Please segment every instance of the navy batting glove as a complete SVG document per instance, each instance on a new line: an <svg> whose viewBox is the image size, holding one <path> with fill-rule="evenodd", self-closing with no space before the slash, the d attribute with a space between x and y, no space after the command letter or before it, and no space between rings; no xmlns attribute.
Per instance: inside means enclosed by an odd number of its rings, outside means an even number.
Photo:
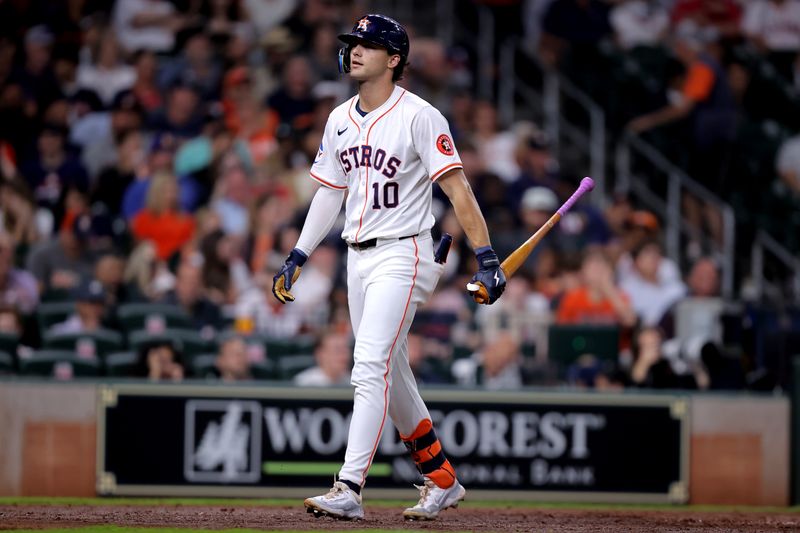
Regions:
<svg viewBox="0 0 800 533"><path fill-rule="evenodd" d="M490 305L499 299L505 289L506 283L506 278L504 273L500 266L499 258L493 249L486 247L479 250L476 256L479 266L479 270L473 277L468 288L472 289L470 286L482 285L484 290L471 290L472 296L478 303Z"/></svg>
<svg viewBox="0 0 800 533"><path fill-rule="evenodd" d="M299 276L303 266L308 258L301 250L295 248L290 253L281 269L273 278L273 284L272 291L274 296L283 304L296 300L290 291L293 284Z"/></svg>

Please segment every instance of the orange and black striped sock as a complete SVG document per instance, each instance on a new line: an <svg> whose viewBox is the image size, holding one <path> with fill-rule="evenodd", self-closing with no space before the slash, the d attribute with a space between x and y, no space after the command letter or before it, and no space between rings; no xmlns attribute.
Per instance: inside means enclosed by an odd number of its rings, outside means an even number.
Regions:
<svg viewBox="0 0 800 533"><path fill-rule="evenodd" d="M401 435L402 440L409 451L419 470L422 474L430 479L440 488L447 488L453 485L456 479L455 471L446 457L433 428L431 420L426 419L421 421L414 432L408 436Z"/></svg>

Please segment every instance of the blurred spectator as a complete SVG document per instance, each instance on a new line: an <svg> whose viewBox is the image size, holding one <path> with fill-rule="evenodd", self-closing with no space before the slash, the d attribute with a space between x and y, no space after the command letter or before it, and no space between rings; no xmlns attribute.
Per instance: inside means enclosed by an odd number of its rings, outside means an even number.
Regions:
<svg viewBox="0 0 800 533"><path fill-rule="evenodd" d="M116 311L116 306L129 300L128 290L124 283L124 273L126 265L125 257L115 253L107 253L100 256L95 264L94 277L101 285L105 293L106 301L111 311Z"/></svg>
<svg viewBox="0 0 800 533"><path fill-rule="evenodd" d="M174 282L174 289L168 291L160 302L180 306L191 318L193 327L206 335L221 328L223 322L221 308L205 296L205 288L203 283L201 267L197 264L199 258L196 257L180 262Z"/></svg>
<svg viewBox="0 0 800 533"><path fill-rule="evenodd" d="M560 179L558 162L551 152L550 140L545 132L535 129L522 135L517 147L516 153L521 172L507 188L507 202L513 211L518 211L525 191L533 187L546 187L555 191Z"/></svg>
<svg viewBox="0 0 800 533"><path fill-rule="evenodd" d="M479 326L479 330L483 339L493 339L504 332L511 332L522 344L535 346L537 354L543 359L546 355L547 329L552 319L547 298L531 290L528 280L518 274L509 280L502 299L490 306L480 306L475 312L475 321Z"/></svg>
<svg viewBox="0 0 800 533"><path fill-rule="evenodd" d="M301 386L324 386L349 385L352 362L352 346L350 337L344 333L328 332L321 336L314 350L316 365L301 372L294 377L294 384Z"/></svg>
<svg viewBox="0 0 800 533"><path fill-rule="evenodd" d="M32 106L34 115L42 113L50 104L61 96L59 87L51 65L52 49L54 37L50 30L45 25L37 25L32 27L25 33L24 44L24 63L18 67L12 75L12 81L21 87L26 104Z"/></svg>
<svg viewBox="0 0 800 533"><path fill-rule="evenodd" d="M745 13L742 22L742 29L746 36L759 50L768 54L769 59L777 68L787 81L793 80L795 59L800 51L800 0L751 0L745 4Z"/></svg>
<svg viewBox="0 0 800 533"><path fill-rule="evenodd" d="M36 221L35 204L31 193L26 184L19 179L2 179L0 183L0 227L10 238L13 243L25 250L39 239L39 233Z"/></svg>
<svg viewBox="0 0 800 533"><path fill-rule="evenodd" d="M264 272L271 251L275 245L275 236L280 227L288 223L293 216L292 204L282 195L275 194L262 196L254 203L250 217L250 230L245 243L245 254L252 274Z"/></svg>
<svg viewBox="0 0 800 533"><path fill-rule="evenodd" d="M247 233L250 226L249 218L250 214L250 204L252 200L252 192L248 178L242 165L236 164L223 167L221 176L217 179L217 189L215 193L215 198L212 202L211 207L220 218L223 230L226 234L243 239Z"/></svg>
<svg viewBox="0 0 800 533"><path fill-rule="evenodd" d="M24 314L29 314L33 312L39 301L39 293L36 278L27 271L14 268L15 248L13 240L8 233L0 232L0 305L11 307Z"/></svg>
<svg viewBox="0 0 800 533"><path fill-rule="evenodd" d="M481 350L468 358L456 360L453 365L453 374L457 382L461 385L472 386L479 385L490 390L512 390L520 388L523 384L521 363L522 359L519 342L513 333L508 331L501 331L492 339L487 339Z"/></svg>
<svg viewBox="0 0 800 533"><path fill-rule="evenodd" d="M81 191L88 191L89 179L85 169L78 159L69 153L66 148L67 132L64 127L51 123L47 123L41 128L37 144L38 149L36 157L22 164L21 172L32 190L39 205L47 208L54 212L63 208L64 194L67 188L74 187Z"/></svg>
<svg viewBox="0 0 800 533"><path fill-rule="evenodd" d="M708 375L701 361L693 360L688 364L681 360L674 364L675 360L671 361L667 359L662 347L663 335L660 329L653 327L646 327L638 331L634 339L634 363L631 369L630 379L634 386L660 389L707 389L710 383Z"/></svg>
<svg viewBox="0 0 800 533"><path fill-rule="evenodd" d="M672 41L672 50L687 70L682 86L680 98L662 108L637 117L628 124L628 129L636 134L683 119L689 119L689 132L692 149L689 164L690 175L714 191L722 190L731 148L735 138L737 115L735 98L720 62L706 51L707 38L701 35L696 27L685 26L678 29ZM699 221L695 215L694 225L699 226ZM719 228L711 228L716 230L715 236L719 234Z"/></svg>
<svg viewBox="0 0 800 533"><path fill-rule="evenodd" d="M132 222L131 229L134 236L139 240L150 240L155 243L157 255L161 260L167 260L191 240L195 230L194 219L180 211L178 201L178 186L176 178L169 174L163 173L153 177L148 191L146 207L135 216Z"/></svg>
<svg viewBox="0 0 800 533"><path fill-rule="evenodd" d="M554 66L560 63L563 56L569 51L574 55L579 56L597 47L598 43L611 32L608 19L609 3L598 0L555 0L548 7L544 14L542 21L542 31L539 43L539 53L541 58L546 64Z"/></svg>
<svg viewBox="0 0 800 533"><path fill-rule="evenodd" d="M519 173L519 168L515 159L515 152L517 144L516 136L512 132L501 130L495 105L487 101L478 101L472 108L473 128L472 140L478 148L480 155L487 170L501 177L504 182L509 183L515 180Z"/></svg>
<svg viewBox="0 0 800 533"><path fill-rule="evenodd" d="M334 281L339 268L339 257L335 248L324 242L317 249L303 268L303 281L294 286L293 291L298 305L285 306L276 301L271 295L272 276L264 272L256 273L255 283L240 293L236 302L236 316L253 322L257 331L281 338L289 338L303 332L316 332L323 328L331 317L330 295L334 287ZM281 261L288 253L284 246L291 246L298 235L296 228L284 229L276 244L276 259ZM267 272L271 273L273 265L267 262Z"/></svg>
<svg viewBox="0 0 800 533"><path fill-rule="evenodd" d="M658 325L668 310L686 294L686 287L680 279L664 279L659 276L660 265L663 260L662 247L658 241L650 240L639 245L633 252L633 270L627 275L620 279L619 286L630 298L631 303L642 324L647 327L653 327Z"/></svg>
<svg viewBox="0 0 800 533"><path fill-rule="evenodd" d="M184 82L180 82L170 87L165 104L161 109L151 114L148 126L153 132L170 134L180 139L187 139L197 136L201 131L205 119L204 108L197 88L190 84Z"/></svg>
<svg viewBox="0 0 800 533"><path fill-rule="evenodd" d="M138 361L137 376L146 377L152 381L160 381L165 380L180 381L184 378L185 370L180 342L167 339L159 339L143 345L140 349L138 355Z"/></svg>
<svg viewBox="0 0 800 533"><path fill-rule="evenodd" d="M178 144L178 139L170 134L156 134L150 142L149 151L146 161L136 172L135 180L126 188L122 201L122 214L126 219L130 220L144 208L153 176L160 174L172 174L178 166L176 162L176 151ZM190 212L196 209L199 201L203 195L202 187L191 174L177 176L178 184L179 204L182 210Z"/></svg>
<svg viewBox="0 0 800 533"><path fill-rule="evenodd" d="M241 241L226 234L221 230L216 230L203 237L199 244L199 250L203 257L202 275L203 283L209 299L221 306L234 303L239 295L250 286L250 277L248 268L240 256Z"/></svg>
<svg viewBox="0 0 800 533"><path fill-rule="evenodd" d="M635 325L637 318L627 295L615 285L613 268L602 249L590 249L585 253L581 267L581 286L567 291L560 301L556 315L556 322L560 324L605 324L618 325L629 328Z"/></svg>
<svg viewBox="0 0 800 533"><path fill-rule="evenodd" d="M323 24L314 29L313 39L309 58L311 70L315 75L318 80L331 80L337 82L340 80L340 75L335 61L331 61L331 57L336 57L337 52L340 45L337 37L338 31L336 26L332 24ZM343 98L335 103L340 103ZM415 44L415 54L416 52L416 42Z"/></svg>
<svg viewBox="0 0 800 533"><path fill-rule="evenodd" d="M669 14L661 0L624 0L613 7L610 13L610 24L614 31L617 43L623 50L630 50L639 47L657 47L661 45L668 31L670 22Z"/></svg>
<svg viewBox="0 0 800 533"><path fill-rule="evenodd" d="M308 130L313 124L314 101L311 95L311 91L313 84L312 75L308 61L305 56L298 55L291 58L284 67L282 74L282 82L279 88L267 98L266 105L278 114L281 124L292 132L297 133Z"/></svg>
<svg viewBox="0 0 800 533"><path fill-rule="evenodd" d="M99 203L104 205L110 213L122 214L122 202L126 190L134 181L137 174L145 171L145 162L146 154L143 146L144 142L140 131L130 130L119 135L116 148L117 162L103 169L95 181L90 196L92 203Z"/></svg>
<svg viewBox="0 0 800 533"><path fill-rule="evenodd" d="M569 385L582 389L594 389L600 391L609 391L620 392L624 387L625 381L627 381L622 373L600 360L596 356L589 354L583 354L567 369L567 381Z"/></svg>
<svg viewBox="0 0 800 533"><path fill-rule="evenodd" d="M690 24L697 27L709 37L714 39L721 38L734 38L740 35L740 21L742 14L742 6L735 0L676 0L672 6L671 19L673 27L677 27L683 24Z"/></svg>
<svg viewBox="0 0 800 533"><path fill-rule="evenodd" d="M231 134L246 142L255 163L261 163L276 150L277 146L275 136L280 118L276 111L264 108L256 98L253 92L251 77L247 67L239 66L228 71L224 78L222 106L225 126Z"/></svg>
<svg viewBox="0 0 800 533"><path fill-rule="evenodd" d="M158 82L162 89L167 89L180 84L195 88L201 100L208 102L219 98L220 81L222 76L221 67L214 57L212 44L208 36L202 31L198 30L187 39L180 55L162 66Z"/></svg>
<svg viewBox="0 0 800 533"><path fill-rule="evenodd" d="M661 226L659 220L652 212L645 210L629 210L621 206L621 218L617 220L619 235L618 241L613 243L608 247L611 252L611 258L616 257L616 276L618 280L626 279L630 276L634 268L632 252L646 242L659 238ZM681 278L681 272L676 262L667 257L662 257L658 267L658 278L661 283L668 283Z"/></svg>
<svg viewBox="0 0 800 533"><path fill-rule="evenodd" d="M408 74L410 79L404 83L406 88L427 101L445 113L449 110L450 104L451 89L454 89L454 80L448 60L445 44L439 39L419 36L414 38L414 49L410 61Z"/></svg>
<svg viewBox="0 0 800 533"><path fill-rule="evenodd" d="M121 137L132 131L138 131L142 125L142 111L133 93L129 91L122 91L115 96L109 111L92 113L86 115L73 125L70 140L82 147L82 161L91 175L94 179L104 167L114 165L119 157L117 145Z"/></svg>
<svg viewBox="0 0 800 533"><path fill-rule="evenodd" d="M74 294L76 305L76 313L71 315L63 322L53 325L49 330L54 333L71 333L92 332L103 328L102 319L106 312L106 295L102 285L99 281L93 279L81 282Z"/></svg>
<svg viewBox="0 0 800 533"><path fill-rule="evenodd" d="M245 342L241 337L233 336L223 341L220 346L219 351L214 363L215 370L218 374L221 380L227 382L232 382L252 379L247 352L247 347Z"/></svg>
<svg viewBox="0 0 800 533"><path fill-rule="evenodd" d="M223 43L229 40L237 26L241 25L245 15L250 13L246 10L245 3L238 0L204 0L201 5L200 10L200 14L205 20L205 28L209 35L213 43Z"/></svg>
<svg viewBox="0 0 800 533"><path fill-rule="evenodd" d="M193 21L176 12L174 5L166 0L117 0L114 7L113 18L114 29L121 45L130 53L139 50L145 50L164 53L172 51L175 43L175 34Z"/></svg>
<svg viewBox="0 0 800 533"><path fill-rule="evenodd" d="M776 168L783 188L785 188L785 195L800 201L800 135L795 135L784 142L780 148L776 160Z"/></svg>
<svg viewBox="0 0 800 533"><path fill-rule="evenodd" d="M162 107L163 103L163 96L160 89L157 84L158 63L154 53L146 50L139 50L133 55L132 62L136 72L136 80L131 90L141 108L148 114L152 113Z"/></svg>
<svg viewBox="0 0 800 533"><path fill-rule="evenodd" d="M92 51L91 63L84 63L79 66L77 72L77 88L89 89L98 95L107 107L111 104L115 95L122 91L130 89L136 81L136 72L133 67L125 64L122 59L119 44L113 31L106 30Z"/></svg>
<svg viewBox="0 0 800 533"><path fill-rule="evenodd" d="M87 279L91 277L93 270L94 257L91 249L92 240L97 236L98 228L92 226L92 217L86 214L75 218L72 224L65 225L56 236L38 244L30 250L26 260L26 269L36 277L41 292L53 289L64 290L71 290L77 286L81 278Z"/></svg>
<svg viewBox="0 0 800 533"><path fill-rule="evenodd" d="M519 218L522 224L510 231L502 232L493 237L494 245L499 257L507 257L547 222L559 206L558 198L553 191L545 187L531 187L523 192L519 206ZM560 242L558 226L534 248L529 256L521 266L521 270L531 277L535 277L541 258L548 255L556 254Z"/></svg>
<svg viewBox="0 0 800 533"><path fill-rule="evenodd" d="M448 347L443 346L434 339L429 339L417 333L409 332L407 339L407 353L409 364L414 376L418 383L435 384L451 383L453 379L449 367L450 357L442 351ZM430 346L436 346L438 350L431 352Z"/></svg>
<svg viewBox="0 0 800 533"><path fill-rule="evenodd" d="M259 35L265 35L272 29L276 27L287 19L300 4L300 0L271 0L267 3L260 0L242 0L242 5L246 11L251 22L255 25Z"/></svg>
<svg viewBox="0 0 800 533"><path fill-rule="evenodd" d="M140 243L131 251L123 274L126 290L131 301L156 301L164 296L167 292L175 287L175 276L170 272L166 262L158 259L155 246L151 241L145 241Z"/></svg>

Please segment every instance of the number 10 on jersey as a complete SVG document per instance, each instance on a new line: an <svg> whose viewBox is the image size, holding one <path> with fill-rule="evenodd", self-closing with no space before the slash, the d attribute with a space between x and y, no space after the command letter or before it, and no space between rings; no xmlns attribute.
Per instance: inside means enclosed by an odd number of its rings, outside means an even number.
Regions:
<svg viewBox="0 0 800 533"><path fill-rule="evenodd" d="M377 182L372 183L373 193L373 203L372 208L375 210L379 210L382 206L388 208L396 208L399 202L399 184L396 182L387 182L382 185L383 193L381 194L381 184ZM381 196L383 203L381 204Z"/></svg>

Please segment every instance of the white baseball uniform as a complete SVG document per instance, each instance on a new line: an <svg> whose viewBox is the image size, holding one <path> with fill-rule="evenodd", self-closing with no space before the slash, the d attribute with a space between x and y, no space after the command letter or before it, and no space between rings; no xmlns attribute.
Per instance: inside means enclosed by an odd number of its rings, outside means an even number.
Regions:
<svg viewBox="0 0 800 533"><path fill-rule="evenodd" d="M310 172L313 179L330 188L347 191L346 223L341 236L351 245L348 255L348 298L352 325L356 339L351 383L355 386L354 411L350 428L345 462L339 474L340 478L363 485L388 416L402 435L410 435L422 420L430 418L409 365L406 337L418 305L426 301L434 290L443 267L434 262L430 230L435 221L431 211L433 181L448 171L462 167L447 122L439 111L417 96L397 86L383 105L363 116L357 110L357 95L333 110L328 120L319 152Z"/></svg>

